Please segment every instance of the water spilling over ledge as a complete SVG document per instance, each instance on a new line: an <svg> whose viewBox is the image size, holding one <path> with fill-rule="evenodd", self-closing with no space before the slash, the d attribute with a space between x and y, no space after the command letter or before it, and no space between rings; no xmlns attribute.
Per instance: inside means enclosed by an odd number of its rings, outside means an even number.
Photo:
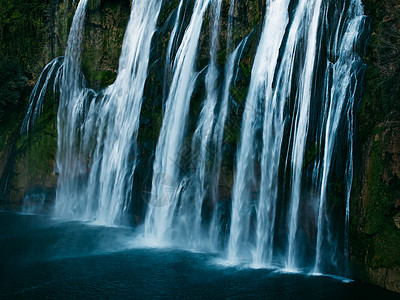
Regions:
<svg viewBox="0 0 400 300"><path fill-rule="evenodd" d="M184 249L218 252L232 265L244 264L266 268L278 268L291 272L303 272L344 274L348 243L349 203L352 184L353 154L354 106L360 96L360 81L363 65L359 56L359 38L364 26L362 1L307 1L271 0L266 2L260 22L249 32L237 39L240 27L234 22L238 4L232 0L228 6L219 0L178 1L166 19L161 19L168 4L160 0L137 0L132 3L130 19L125 32L116 81L103 90L92 90L81 70L81 45L88 1L81 0L76 9L62 66L59 58L47 66L32 95L24 130L29 131L36 113L42 104L43 96L55 71L62 73L53 88L59 89L57 169L59 173L54 212L57 218L91 221L103 225L143 225L143 237L155 245L178 245ZM144 132L143 119L150 124L155 143L142 143ZM339 202L328 194L333 183L344 186ZM148 106L160 111L148 118ZM228 182L229 192L222 191L222 182Z"/></svg>

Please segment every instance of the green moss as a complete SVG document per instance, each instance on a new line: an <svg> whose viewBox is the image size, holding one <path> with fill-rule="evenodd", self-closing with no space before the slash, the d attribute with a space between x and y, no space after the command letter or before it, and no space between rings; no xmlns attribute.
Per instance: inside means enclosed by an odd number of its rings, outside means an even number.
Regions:
<svg viewBox="0 0 400 300"><path fill-rule="evenodd" d="M358 117L360 144L366 144L375 125L381 122L390 114L395 111L399 111L400 103L400 61L397 56L400 50L400 39L398 38L400 33L400 6L398 6L396 0L377 1L373 0L363 0L368 15L372 16L372 31L366 53L363 58L367 65L365 95Z"/></svg>
<svg viewBox="0 0 400 300"><path fill-rule="evenodd" d="M130 10L129 3L120 2L92 0L89 4L85 23L82 47L82 59L81 68L90 86L95 89L101 89L113 83L117 74L112 71L118 69L119 59L122 47L125 31L129 17Z"/></svg>
<svg viewBox="0 0 400 300"><path fill-rule="evenodd" d="M375 130L375 138L371 145L370 164L367 173L368 190L367 190L365 202L365 232L368 234L375 234L383 227L389 218L393 197L392 192L388 186L382 181L382 177L384 166L382 156L382 149L381 134L384 128L380 127Z"/></svg>
<svg viewBox="0 0 400 300"><path fill-rule="evenodd" d="M245 77L250 79L251 77L251 73L252 69L250 68L252 68L251 64L246 63L242 61L240 64L240 68L242 72Z"/></svg>
<svg viewBox="0 0 400 300"><path fill-rule="evenodd" d="M372 252L370 256L370 263L373 268L379 268L383 267L388 268L400 265L400 253L399 249L400 241L400 231L393 227L386 224L382 231L377 235L373 237L373 245Z"/></svg>
<svg viewBox="0 0 400 300"><path fill-rule="evenodd" d="M173 11L177 8L179 1L180 0L172 0L170 1L164 1L159 15L157 25L158 27L162 27L162 26L165 22L170 16Z"/></svg>
<svg viewBox="0 0 400 300"><path fill-rule="evenodd" d="M20 121L20 112L13 110L8 115L6 120L0 124L0 153L6 149L9 145L10 141L10 135L12 135L14 131L18 130L18 126Z"/></svg>
<svg viewBox="0 0 400 300"><path fill-rule="evenodd" d="M226 61L226 58L227 52L225 48L226 47L220 47L224 50L219 51L217 55L217 63L220 65L224 65Z"/></svg>
<svg viewBox="0 0 400 300"><path fill-rule="evenodd" d="M248 86L234 86L236 87L232 87L230 91L232 96L238 104L239 103L244 103L248 93Z"/></svg>
<svg viewBox="0 0 400 300"><path fill-rule="evenodd" d="M358 234L352 243L353 252L365 256L369 266L373 268L388 268L400 265L400 252L398 248L400 244L400 231L396 227L393 220L393 214L392 209L394 196L391 188L384 183L382 177L384 170L384 163L382 155L382 143L383 133L387 128L384 126L380 126L375 129L370 151L370 158L366 176L367 183L364 201L365 218L364 229L364 234ZM357 232L358 220L359 216L354 216L351 223L353 232Z"/></svg>
<svg viewBox="0 0 400 300"><path fill-rule="evenodd" d="M57 125L56 108L53 97L49 92L46 96L44 108L39 118L35 121L35 125L28 134L20 136L17 141L17 147L15 161L15 167L10 196L10 200L15 203L20 201L27 189L36 185L50 187L55 185L56 178L53 174L53 170L56 157L57 145Z"/></svg>
<svg viewBox="0 0 400 300"><path fill-rule="evenodd" d="M225 124L224 131L224 143L227 144L231 144L236 145L240 142L241 134L241 125L238 119L233 116L231 116L227 121Z"/></svg>
<svg viewBox="0 0 400 300"><path fill-rule="evenodd" d="M47 28L49 5L49 1L35 0L28 1L18 0L0 0L0 58L10 57L19 61L27 73L31 73L37 63L40 59L43 52L47 34Z"/></svg>
<svg viewBox="0 0 400 300"><path fill-rule="evenodd" d="M70 28L72 24L74 13L74 9L71 2L67 1L60 1L57 9L58 11L58 17L56 21L56 26L57 38L60 43L61 48L60 46L57 50L55 54L56 56L60 56L64 55L64 52L67 45L68 37Z"/></svg>
<svg viewBox="0 0 400 300"><path fill-rule="evenodd" d="M400 39L393 37L399 36L400 22L400 7L397 0L387 0L383 1L371 0L363 0L366 14L371 16L371 34L368 47L363 59L367 65L364 95L360 109L357 115L358 137L356 147L360 153L355 158L357 172L353 184L353 192L351 206L351 242L353 258L367 268L390 268L400 266L400 230L395 226L393 218L396 213L393 202L396 197L396 187L387 185L383 180L384 171L387 164L383 158L383 150L390 141L384 140L384 132L388 129L383 125L377 126L377 124L383 124L387 121L398 121L398 113L400 105L400 60L398 60L398 54L400 50Z"/></svg>
<svg viewBox="0 0 400 300"><path fill-rule="evenodd" d="M115 80L117 76L117 73L112 71L113 70L108 70L106 71L93 71L92 75L91 76L93 81L97 82L100 86L102 88L106 87L112 84Z"/></svg>
<svg viewBox="0 0 400 300"><path fill-rule="evenodd" d="M312 162L313 162L316 157L318 154L320 150L319 151L319 147L318 143L314 143L308 148L305 154L304 160L303 163L303 168L307 166Z"/></svg>

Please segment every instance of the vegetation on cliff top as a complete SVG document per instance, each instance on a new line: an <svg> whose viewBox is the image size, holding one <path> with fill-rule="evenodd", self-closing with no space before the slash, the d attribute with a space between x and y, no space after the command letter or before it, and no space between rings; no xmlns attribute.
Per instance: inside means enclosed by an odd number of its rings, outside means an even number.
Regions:
<svg viewBox="0 0 400 300"><path fill-rule="evenodd" d="M385 120L388 115L392 114L400 109L400 3L396 0L387 0L383 1L369 0L364 0L365 7L367 15L371 16L372 25L371 23L372 30L369 45L367 48L367 53L364 59L368 66L366 77L366 85L365 94L359 115L359 126L360 144L365 144L369 138L375 125Z"/></svg>
<svg viewBox="0 0 400 300"><path fill-rule="evenodd" d="M22 66L23 70L29 75L36 66L38 59L43 54L43 49L47 36L47 27L49 7L49 0L33 0L29 1L23 0L0 0L0 58L11 58L19 62Z"/></svg>

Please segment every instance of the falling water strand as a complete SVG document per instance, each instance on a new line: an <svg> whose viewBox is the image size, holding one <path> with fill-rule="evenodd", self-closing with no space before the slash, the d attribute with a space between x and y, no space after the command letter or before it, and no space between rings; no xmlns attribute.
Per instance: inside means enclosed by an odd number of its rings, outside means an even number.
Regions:
<svg viewBox="0 0 400 300"><path fill-rule="evenodd" d="M105 90L101 101L94 101L97 97L92 91L75 86L73 90L80 92L74 95L75 108L70 108L69 111L80 113L79 121L84 119L78 136L72 136L66 139L66 145L58 149L65 149L74 155L62 159L65 164L78 166L74 169L69 169L69 175L57 191L56 211L62 216L95 220L100 224L116 224L120 223L124 213L129 207L131 195L130 194L136 162L136 138L139 125L139 119L150 53L151 37L154 33L161 2L157 0L149 1L141 0L132 2L131 13L123 43L119 65L118 75L114 84ZM67 124L73 124L77 117L73 115L63 121ZM79 124L75 124L63 136L77 132L74 128ZM80 141L79 145L73 145L76 140Z"/></svg>
<svg viewBox="0 0 400 300"><path fill-rule="evenodd" d="M101 116L97 140L99 141L94 158L96 166L91 170L88 187L88 199L99 199L96 217L97 222L104 224L118 224L129 207L134 174L137 157L136 145L144 89L150 56L151 38L155 31L157 20L162 1L156 0L149 1L141 0L132 2L131 14L123 43L118 73L115 83L106 90L102 106L100 112ZM97 189L96 181L100 184Z"/></svg>
<svg viewBox="0 0 400 300"><path fill-rule="evenodd" d="M42 110L48 86L52 81L54 86L57 84L57 78L63 63L63 57L58 57L53 60L45 67L40 76L29 98L27 112L24 119L21 129L21 134L29 133L30 129L34 126L35 121L39 118Z"/></svg>
<svg viewBox="0 0 400 300"><path fill-rule="evenodd" d="M172 231L172 223L180 192L182 188L182 184L179 180L179 170L180 152L189 105L196 78L194 67L199 39L203 21L203 16L209 4L210 0L197 0L195 4L190 22L186 30L175 58L173 79L171 84L160 134L156 149L155 160L153 166L153 174L151 194L145 221L145 237L155 239L157 243L169 242Z"/></svg>
<svg viewBox="0 0 400 300"><path fill-rule="evenodd" d="M212 188L212 194L214 207L209 231L209 235L211 245L217 245L219 232L219 215L217 202L219 198L218 187L220 176L222 157L222 148L224 136L224 130L227 117L228 114L229 100L231 96L230 92L230 88L234 78L235 67L238 59L241 57L245 45L249 37L247 37L241 41L237 47L228 58L225 67L223 88L219 114L213 132L213 142L215 146L215 151L213 173L214 186Z"/></svg>
<svg viewBox="0 0 400 300"><path fill-rule="evenodd" d="M323 234L327 231L329 231L329 227L326 209L326 203L328 178L338 130L341 117L346 111L350 105L350 114L354 101L354 93L349 92L357 90L352 85L354 72L358 69L354 67L359 64L359 56L355 54L354 49L364 20L362 5L360 1L354 1L348 11L349 23L343 37L337 45L338 49L334 51L338 54L338 59L333 66L333 77L331 86L329 111L326 119L325 140L323 161L321 165L323 166L321 189L319 200L318 212L317 235L315 264L313 272L319 274L322 256L322 246ZM352 153L349 153L349 160L347 163L347 172L352 172ZM346 201L346 225L347 227L348 205ZM352 187L347 186L347 198ZM348 125L352 131L352 121L350 121ZM348 119L352 119L351 115Z"/></svg>
<svg viewBox="0 0 400 300"><path fill-rule="evenodd" d="M255 150L254 148L255 130L259 125L257 121L260 117L260 110L262 98L267 103L271 100L272 90L272 85L280 48L288 21L288 6L290 1L282 1L276 0L268 3L265 16L262 34L253 65L251 80L249 90L246 101L242 124L241 138L234 181L230 233L228 244L228 261L237 262L241 255L241 250L249 246L249 238L251 207L252 187L255 181L254 174L254 168Z"/></svg>
<svg viewBox="0 0 400 300"><path fill-rule="evenodd" d="M218 72L216 64L216 57L218 45L218 39L221 4L222 0L214 0L212 7L212 16L211 30L210 63L207 70L205 81L205 85L207 97L203 102L197 126L192 139L192 150L191 157L194 158L194 170L190 180L192 194L185 199L189 200L193 195L194 203L194 209L187 205L189 212L184 211L185 216L192 211L193 213L193 218L182 218L188 221L180 224L186 229L190 227L189 242L190 246L195 249L199 248L203 240L201 231L202 215L202 208L204 199L207 191L208 185L206 181L210 174L209 170L207 170L207 165L211 157L210 150L212 146L210 142L214 125L214 120L216 119L215 112L218 99L218 87L216 83L218 80Z"/></svg>
<svg viewBox="0 0 400 300"><path fill-rule="evenodd" d="M288 220L288 229L289 227L287 254L285 266L287 270L295 271L298 269L297 258L297 250L298 248L296 236L298 225L299 206L301 194L301 188L302 168L307 138L309 123L309 113L312 94L313 77L317 50L317 36L321 11L322 0L316 0L311 3L307 3L308 8L304 17L308 21L304 28L308 28L307 37L307 41L304 65L300 79L298 93L296 99L295 118L293 126L293 146L291 158L291 182L292 186L291 193L291 202Z"/></svg>
<svg viewBox="0 0 400 300"><path fill-rule="evenodd" d="M59 176L58 177L58 186L56 193L55 214L59 217L75 217L75 207L69 207L68 211L64 210L65 199L75 199L76 187L73 181L75 175L83 173L82 163L79 160L79 141L78 137L82 128L83 99L80 95L82 91L82 76L80 71L81 51L81 46L83 35L83 28L87 4L88 0L81 0L78 5L72 23L65 55L64 59L62 76L60 86L60 97L57 117L58 139L57 157L56 159Z"/></svg>
<svg viewBox="0 0 400 300"><path fill-rule="evenodd" d="M165 66L164 75L163 102L165 102L168 92L167 92L169 87L171 74L174 66L173 65L174 60L173 59L173 52L176 51L177 37L179 34L179 30L181 22L181 11L184 4L184 0L181 0L177 9L174 26L172 31L171 32L166 52Z"/></svg>
<svg viewBox="0 0 400 300"><path fill-rule="evenodd" d="M276 84L273 93L272 99L265 104L265 109L263 131L263 150L261 158L261 166L262 170L260 192L257 209L256 247L253 253L253 264L256 266L272 266L273 259L275 226L278 186L278 181L280 157L285 124L284 109L289 101L292 88L296 52L298 48L302 30L304 13L306 8L306 1L301 1L296 9L296 12L288 29L287 38L282 56L282 60L275 78Z"/></svg>
<svg viewBox="0 0 400 300"><path fill-rule="evenodd" d="M232 47L233 41L233 36L234 18L236 4L236 0L231 0L230 2L228 16L227 38L227 51L230 52Z"/></svg>

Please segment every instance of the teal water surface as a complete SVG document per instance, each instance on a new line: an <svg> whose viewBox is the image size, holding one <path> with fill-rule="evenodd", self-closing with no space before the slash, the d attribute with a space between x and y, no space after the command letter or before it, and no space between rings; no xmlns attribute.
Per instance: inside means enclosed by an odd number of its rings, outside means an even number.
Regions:
<svg viewBox="0 0 400 300"><path fill-rule="evenodd" d="M0 216L0 299L21 298L27 299L60 298L74 299L79 298L165 298L242 298L287 299L399 299L399 295L355 281L340 280L329 276L314 276L281 273L274 270L228 267L216 264L222 254L197 253L172 249L161 249L140 247L140 243L135 241L137 233L131 228L96 226L79 222L63 222L44 216L25 215L3 212Z"/></svg>

